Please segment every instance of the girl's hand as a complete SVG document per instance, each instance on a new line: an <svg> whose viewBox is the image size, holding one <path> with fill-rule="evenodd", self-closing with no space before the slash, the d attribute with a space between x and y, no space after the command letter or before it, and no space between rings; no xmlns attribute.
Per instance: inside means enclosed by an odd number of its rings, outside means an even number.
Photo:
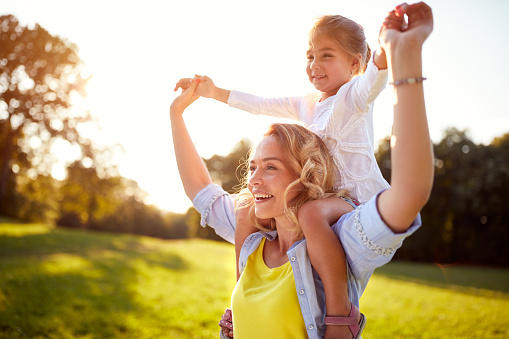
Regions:
<svg viewBox="0 0 509 339"><path fill-rule="evenodd" d="M231 309L227 308L220 321L219 324L224 335L227 337L233 338L233 329L232 318Z"/></svg>
<svg viewBox="0 0 509 339"><path fill-rule="evenodd" d="M406 28L406 23L404 19L404 16L398 16L396 13L396 9L390 11L385 19L384 23L383 24L380 29L379 34L378 42L379 42L381 52L384 53L384 58L385 56L385 52L383 47L383 43L381 41L382 36L382 32L386 29L394 29L401 32L405 30Z"/></svg>
<svg viewBox="0 0 509 339"><path fill-rule="evenodd" d="M382 31L385 29L393 29L397 31L402 32L406 30L407 28L407 23L406 23L403 15L399 15L396 8L388 13L380 30L379 35L379 39L380 39L382 35ZM403 5L398 5L401 6Z"/></svg>
<svg viewBox="0 0 509 339"><path fill-rule="evenodd" d="M391 44L404 43L406 42L415 44L417 46L421 46L431 33L433 29L433 17L431 8L423 2L409 5L404 3L396 7L394 11L389 12L388 16L386 17L381 30L379 39L383 48L387 50ZM406 23L404 17L406 14L408 18L408 23Z"/></svg>
<svg viewBox="0 0 509 339"><path fill-rule="evenodd" d="M170 107L170 114L182 114L187 107L200 97L195 92L195 91L200 80L194 78L186 85L186 89L184 91L184 87L181 87L183 90L181 94L176 98L175 98ZM182 80L178 82L180 83L182 81Z"/></svg>
<svg viewBox="0 0 509 339"><path fill-rule="evenodd" d="M196 93L201 96L208 98L216 98L216 92L217 88L212 80L212 79L207 76L202 76L196 75L196 78L200 79L200 80L199 84L196 90Z"/></svg>
<svg viewBox="0 0 509 339"><path fill-rule="evenodd" d="M189 88L193 80L198 80L199 84L194 92L199 96L210 98L215 98L217 88L211 78L205 76L195 75L195 78L183 78L179 80L174 89L176 92L180 87L184 91Z"/></svg>

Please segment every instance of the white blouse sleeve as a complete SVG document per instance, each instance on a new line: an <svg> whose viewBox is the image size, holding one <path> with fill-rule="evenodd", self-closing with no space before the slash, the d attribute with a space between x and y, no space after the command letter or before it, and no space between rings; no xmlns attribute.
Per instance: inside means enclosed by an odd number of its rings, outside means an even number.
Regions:
<svg viewBox="0 0 509 339"><path fill-rule="evenodd" d="M295 120L300 120L300 106L302 101L302 97L292 97L270 98L259 97L254 95L237 91L231 91L228 101L228 105L235 108L243 110L256 115L265 115L282 118L287 118Z"/></svg>
<svg viewBox="0 0 509 339"><path fill-rule="evenodd" d="M193 200L193 204L196 209L201 215L200 225L203 227L209 226L213 228L217 234L227 241L233 244L235 237L235 227L236 225L234 209L234 201L232 196L225 191L218 185L214 184L210 184L200 191Z"/></svg>
<svg viewBox="0 0 509 339"><path fill-rule="evenodd" d="M375 100L386 86L388 75L388 69L379 70L377 66L375 65L372 57L368 63L366 70L363 74L343 86L338 93L338 94L344 98L344 103L350 111L353 111L359 113L366 113L370 111L370 106ZM336 109L335 107L334 112L344 112L344 108Z"/></svg>

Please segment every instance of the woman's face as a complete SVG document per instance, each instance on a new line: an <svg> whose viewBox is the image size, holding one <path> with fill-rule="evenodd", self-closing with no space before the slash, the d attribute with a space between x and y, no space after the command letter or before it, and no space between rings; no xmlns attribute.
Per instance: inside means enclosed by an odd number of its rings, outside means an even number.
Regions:
<svg viewBox="0 0 509 339"><path fill-rule="evenodd" d="M276 138L272 136L267 136L258 145L250 162L250 177L248 182L248 186L254 198L255 210L256 217L263 219L286 217L283 212L284 210L284 193L289 184L300 177L288 166L287 156L281 148ZM295 191L288 194L287 201L291 201L299 192Z"/></svg>

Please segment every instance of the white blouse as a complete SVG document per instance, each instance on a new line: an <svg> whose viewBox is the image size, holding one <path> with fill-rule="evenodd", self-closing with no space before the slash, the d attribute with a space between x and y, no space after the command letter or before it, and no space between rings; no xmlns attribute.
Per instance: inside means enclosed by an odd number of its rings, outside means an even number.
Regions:
<svg viewBox="0 0 509 339"><path fill-rule="evenodd" d="M348 189L349 195L362 203L366 202L378 192L390 186L383 177L377 164L374 154L373 109L373 102L385 87L388 75L387 70L379 70L371 58L364 74L353 79L341 87L336 95L319 102L321 96L320 92L298 97L264 98L237 91L232 91L227 102L231 107L238 108L257 115L267 115L277 117L289 118L305 122L313 132L322 138L329 149L336 165L336 187Z"/></svg>

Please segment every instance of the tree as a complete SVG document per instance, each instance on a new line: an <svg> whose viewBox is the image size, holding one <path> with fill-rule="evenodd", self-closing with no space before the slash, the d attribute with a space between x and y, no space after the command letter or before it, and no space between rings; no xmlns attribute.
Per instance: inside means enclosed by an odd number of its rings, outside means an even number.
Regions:
<svg viewBox="0 0 509 339"><path fill-rule="evenodd" d="M444 263L458 262L480 264L493 264L508 265L509 249L505 245L509 240L509 232L507 226L509 222L509 152L509 134L494 139L490 146L478 145L471 141L466 132L451 128L445 132L442 140L434 146L435 160L435 169L434 184L430 199L421 212L423 225L416 236L408 238L401 249L396 254L395 258L409 260L430 261ZM378 147L377 160L384 176L390 172L390 156L389 137Z"/></svg>
<svg viewBox="0 0 509 339"><path fill-rule="evenodd" d="M55 223L60 216L59 206L60 194L60 183L51 176L41 175L35 180L27 176L17 174L16 181L17 192L14 203L16 207L16 213L11 214L20 219L38 222Z"/></svg>
<svg viewBox="0 0 509 339"><path fill-rule="evenodd" d="M246 162L251 148L250 143L246 140L242 140L237 143L232 152L225 156L215 155L208 159L204 160L213 181L214 182L222 186L224 190L230 193L234 193L238 191L242 184L247 170Z"/></svg>
<svg viewBox="0 0 509 339"><path fill-rule="evenodd" d="M18 174L35 179L38 175L49 176L54 160L50 153L50 149L55 140L61 140L77 146L81 149L81 157L89 159L95 166L94 152L89 141L80 136L78 129L79 125L93 120L89 113L72 110L72 97L77 94L84 95L84 90L87 80L83 76L84 65L78 56L78 51L76 46L58 37L52 35L37 24L32 28L21 26L15 16L10 15L0 17L0 173L0 208L2 212L14 208L13 204L16 188L16 181L14 177Z"/></svg>
<svg viewBox="0 0 509 339"><path fill-rule="evenodd" d="M72 217L75 223L85 228L89 227L100 222L115 212L123 202L128 200L128 196L127 192L130 190L135 194L134 188L129 188L127 180L119 176L115 176L104 178L99 175L94 167L85 167L80 162L76 161L67 168L68 173L67 178L62 182L60 190L60 204L61 214L64 220Z"/></svg>

